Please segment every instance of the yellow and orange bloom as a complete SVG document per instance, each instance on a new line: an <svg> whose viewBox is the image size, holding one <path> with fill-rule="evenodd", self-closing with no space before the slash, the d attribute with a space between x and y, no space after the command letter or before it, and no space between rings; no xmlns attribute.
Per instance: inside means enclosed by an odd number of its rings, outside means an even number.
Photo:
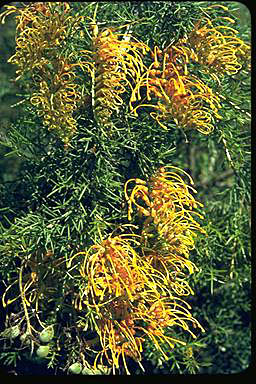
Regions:
<svg viewBox="0 0 256 384"><path fill-rule="evenodd" d="M140 179L131 179L126 182L124 190L126 199L128 203L128 219L131 220L131 215L133 211L132 205L136 206L140 214L152 218L147 221L152 221L158 225L164 223L168 219L170 214L175 213L179 216L181 211L183 217L187 212L192 219L191 213L193 208L202 207L202 204L196 201L191 193L191 192L196 193L195 189L191 186L186 184L182 178L178 173L182 173L189 179L189 183L193 185L193 180L185 171L173 166L166 166L160 168L158 172L147 182ZM132 191L130 196L128 196L127 187L130 182L135 182L136 184ZM170 171L167 170L169 167ZM195 224L193 220L191 221Z"/></svg>
<svg viewBox="0 0 256 384"><path fill-rule="evenodd" d="M128 301L132 302L138 299L143 292L151 292L157 295L162 294L168 291L167 280L165 283L166 287L162 286L163 275L159 273L159 275L156 280L154 269L139 252L141 245L140 236L133 234L124 234L114 237L110 236L99 244L92 245L87 252L80 253L74 256L84 255L79 269L82 277L86 278L87 284L86 289L80 292L81 304L83 301L85 305L93 307L98 311L113 300L119 297L125 297Z"/></svg>
<svg viewBox="0 0 256 384"><path fill-rule="evenodd" d="M139 80L144 70L144 65L142 59L143 56L149 49L146 44L135 40L131 35L118 33L112 28L104 29L100 31L95 21L92 23L92 33L93 47L92 52L88 51L80 51L92 60L84 63L88 70L92 78L92 101L94 113L97 122L102 126L112 128L111 116L114 111L118 112L123 102L122 95L129 88L133 89L134 84Z"/></svg>
<svg viewBox="0 0 256 384"><path fill-rule="evenodd" d="M153 61L147 70L141 77L133 91L130 103L130 108L133 115L138 116L137 110L143 107L154 109L150 114L152 118L156 120L162 128L167 129L167 123L172 122L184 129L195 129L204 134L212 133L217 120L221 119L219 112L221 108L220 97L214 93L212 89L194 74L190 73L189 64L194 63L199 63L203 71L207 73L220 85L220 77L226 75L234 75L243 68L250 70L250 46L238 37L238 31L232 27L234 20L226 15L229 8L217 4L208 7L204 13L210 12L212 7L225 11L225 16L214 17L206 16L196 23L193 30L185 37L181 39L175 44L161 50L156 45L151 53ZM141 90L146 89L147 101L134 107L133 103L141 100Z"/></svg>
<svg viewBox="0 0 256 384"><path fill-rule="evenodd" d="M127 367L126 360L127 357L131 357L140 364L141 359L142 345L144 338L140 336L136 336L135 323L133 319L133 314L127 316L119 321L115 320L109 320L104 317L98 323L98 332L99 332L102 349L96 356L94 364L96 368L99 357L102 361L102 357L105 356L109 364L112 365L114 371L119 368L119 360L122 356L123 363L127 374L129 374L129 371Z"/></svg>
<svg viewBox="0 0 256 384"><path fill-rule="evenodd" d="M172 350L177 343L186 344L182 341L170 336L165 336L165 331L176 325L181 327L195 338L195 334L189 329L188 322L199 328L204 332L204 330L195 318L193 318L189 310L191 308L189 304L183 300L177 297L174 298L162 297L151 302L145 303L139 308L135 312L137 319L141 318L147 325L144 327L138 326L137 329L144 333L144 337L148 336L153 341L155 345L162 353L167 360L168 357L161 348L161 344L167 343Z"/></svg>
<svg viewBox="0 0 256 384"><path fill-rule="evenodd" d="M100 233L101 242L93 245L87 251L78 253L71 258L69 265L78 257L83 257L78 264L79 275L85 280L85 284L80 285L79 297L75 301L75 307L82 312L91 307L97 315L94 320L95 330L98 333L100 348L96 355L94 365L96 369L98 362L103 363L103 358L107 359L113 370L120 368L120 360L129 375L126 359L131 358L141 365L143 346L145 340L151 340L167 361L169 356L162 346L167 343L169 349L173 349L176 344L185 344L184 342L170 335L171 328L176 325L189 333L192 337L196 337L190 327L197 328L205 332L197 320L193 318L190 312L191 306L180 297L190 295L194 293L188 283L186 271L190 274L197 270L195 264L189 260L189 251L195 247L195 238L197 232L205 233L196 219L204 217L194 210L202 207L202 203L197 202L192 195L195 191L192 186L187 185L180 174L184 174L192 185L193 181L190 176L175 166L161 167L147 182L140 179L134 179L128 180L125 186L125 195L128 202L128 218L132 219L134 206L143 221L141 234L127 233L108 237L104 241ZM131 182L136 182L135 186L129 196L128 187ZM138 228L127 224L126 228Z"/></svg>
<svg viewBox="0 0 256 384"><path fill-rule="evenodd" d="M249 45L239 38L237 37L238 31L228 26L222 25L214 26L214 19L213 21L207 18L205 18L195 25L194 30L188 35L188 45L193 47L196 52L195 61L201 64L207 68L209 72L217 73L219 75L235 75L242 67L243 61L249 58Z"/></svg>
<svg viewBox="0 0 256 384"><path fill-rule="evenodd" d="M101 365L103 356L105 356L108 362L114 370L120 368L120 357L122 359L126 373L129 374L126 362L126 358L131 358L143 368L141 364L143 348L143 344L146 339L151 340L167 361L169 358L169 354L163 350L163 345L167 344L169 349L173 349L178 344L185 345L185 342L167 334L173 326L178 326L195 338L197 337L191 330L191 325L195 328L199 328L203 333L204 330L195 318L193 318L190 312L190 305L178 297L161 296L157 297L151 294L146 297L142 295L139 300L133 303L124 298L115 300L114 312L119 315L112 318L109 317L110 311L113 313L109 308L100 309L101 316L97 323L96 329L99 335L101 347L102 349L97 353L94 364L96 368L100 358Z"/></svg>
<svg viewBox="0 0 256 384"><path fill-rule="evenodd" d="M138 291L142 290L147 280L146 274L138 263L138 259L137 254L132 245L133 244L138 246L139 242L130 236L121 236L111 237L101 243L101 244L92 246L89 250L80 269L81 275L88 277L88 291L94 303L97 301L102 305L105 301L109 301L109 297L127 296L129 300L134 300Z"/></svg>
<svg viewBox="0 0 256 384"><path fill-rule="evenodd" d="M220 4L215 4L205 9L206 16L196 23L193 29L188 35L177 43L176 48L179 52L179 59L182 55L186 62L192 61L202 65L202 69L210 74L214 80L219 81L219 77L226 75L234 75L244 67L250 70L250 45L246 43L238 37L238 31L233 28L234 20L227 16L228 8ZM225 15L213 18L210 15L212 8L219 8L220 11L224 11Z"/></svg>
<svg viewBox="0 0 256 384"><path fill-rule="evenodd" d="M141 78L134 89L132 94L130 106L134 115L137 116L137 109L143 107L149 107L155 109L149 114L166 130L166 122L174 121L179 126L185 129L195 129L204 134L209 134L214 128L214 121L221 118L218 112L220 107L219 98L205 83L194 75L188 73L186 60L182 63L176 63L176 59L179 55L176 49L171 47L164 51L162 51L156 46L152 55L154 60L146 72ZM133 108L132 103L141 99L141 88L145 87L147 92L147 101L156 100L155 105L153 102L140 104Z"/></svg>
<svg viewBox="0 0 256 384"><path fill-rule="evenodd" d="M189 273L193 273L197 268L189 259L189 254L195 245L195 239L198 232L205 233L197 219L203 219L203 216L194 209L202 207L201 203L195 200L192 194L196 192L193 187L186 184L183 179L177 172L181 172L180 168L169 166L171 167L162 167L148 182L138 179L131 179L126 182L125 189L125 194L128 204L128 217L131 221L133 210L133 206L135 206L140 216L145 217L141 234L142 240L142 249L144 257L152 267L166 276L168 281L173 280L172 276L175 276L175 283L170 285L178 292L191 292L184 279L177 280L186 268ZM127 189L130 182L137 182L129 197ZM193 181L189 175L182 171L189 179L192 185ZM155 279L159 280L160 275L156 275Z"/></svg>

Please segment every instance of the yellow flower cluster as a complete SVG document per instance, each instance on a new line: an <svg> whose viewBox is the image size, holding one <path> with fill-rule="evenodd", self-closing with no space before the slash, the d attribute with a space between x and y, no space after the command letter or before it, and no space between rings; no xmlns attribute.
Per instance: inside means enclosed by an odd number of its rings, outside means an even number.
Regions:
<svg viewBox="0 0 256 384"><path fill-rule="evenodd" d="M209 16L201 19L195 26L191 33L187 37L182 40L181 50L184 49L185 54L194 61L199 63L204 66L204 69L211 74L216 80L216 75L220 76L225 74L230 75L236 74L242 67L244 62L250 60L250 46L237 37L238 31L224 23L233 24L236 22L231 18L226 16L221 16L213 19ZM219 4L207 8L207 11L217 7L221 9L226 13L228 12L228 8Z"/></svg>
<svg viewBox="0 0 256 384"><path fill-rule="evenodd" d="M144 69L144 65L142 61L142 56L149 49L144 43L135 41L130 34L123 35L115 32L114 29L105 29L99 32L97 25L92 23L92 28L93 48L92 52L86 50L80 51L92 57L92 62L87 63L89 71L92 77L93 85L93 103L94 115L98 123L105 127L112 127L111 116L114 111L118 112L120 107L123 103L121 95L125 92L128 86L133 90L133 83L137 83L142 74Z"/></svg>
<svg viewBox="0 0 256 384"><path fill-rule="evenodd" d="M137 292L143 289L148 280L146 276L147 272L145 264L142 259L138 265L137 255L131 244L139 245L138 240L135 239L136 236L121 235L114 237L110 237L99 245L95 245L90 248L80 270L82 277L88 276L88 289L94 302L97 296L101 302L104 302L109 295L113 295L113 297L123 296L127 296L129 300L134 300Z"/></svg>
<svg viewBox="0 0 256 384"><path fill-rule="evenodd" d="M78 90L77 91L78 85L74 83L75 74L72 70L72 66L76 64L71 64L64 58L59 57L57 62L54 63L54 68L50 81L41 80L38 85L38 90L34 92L30 100L31 104L37 107L37 111L38 115L43 117L44 125L48 127L49 130L55 130L64 142L68 142L76 129L76 120L71 116L76 109L81 96Z"/></svg>
<svg viewBox="0 0 256 384"><path fill-rule="evenodd" d="M67 143L76 129L76 121L73 117L73 113L77 108L81 95L75 80L74 66L79 66L90 73L92 81L91 97L94 116L99 125L106 129L113 127L112 115L114 111L118 113L123 103L123 94L130 88L131 93L130 102L131 113L136 116L138 108L147 107L154 109L149 114L166 130L166 123L171 122L184 129L195 129L206 135L213 131L216 120L221 119L219 112L221 108L220 99L208 85L188 70L190 63L199 63L203 71L209 73L211 77L219 83L219 75L232 75L238 72L250 58L250 46L237 37L238 31L228 25L234 23L234 19L227 17L228 7L216 4L202 10L205 16L195 24L194 29L177 43L162 50L155 46L151 53L153 61L147 68L143 61L143 57L150 48L130 35L117 33L117 29L111 28L99 29L96 22L97 4L90 26L92 30L92 51L82 50L78 53L87 59L83 62L72 63L73 55L65 53L66 40L77 31L80 22L84 17L71 16L70 6L65 2L39 2L25 5L21 8L11 5L0 17L3 23L6 16L15 12L17 21L16 53L8 61L18 66L17 79L27 74L31 75L33 93L30 101L37 109L48 129L57 131L60 137ZM225 14L214 18L210 17L211 9L217 9ZM146 101L134 107L133 103L141 100L142 89L146 92Z"/></svg>
<svg viewBox="0 0 256 384"><path fill-rule="evenodd" d="M14 6L7 6L7 10L1 14L1 19L3 23L6 16L12 13L17 13L16 18L17 22L16 53L7 61L18 66L16 81L22 77L26 79L26 75L30 76L31 82L32 95L30 100L32 104L37 107L38 115L43 117L43 121L49 130L55 130L62 139L67 142L76 129L76 121L72 116L73 112L77 109L77 103L81 96L78 90L78 85L74 83L75 75L73 69L79 63L71 64L72 57L64 54L65 42L69 34L75 32L82 18L71 16L69 3L64 2L40 2L26 4L21 8Z"/></svg>
<svg viewBox="0 0 256 384"><path fill-rule="evenodd" d="M181 39L176 44L160 50L156 45L151 53L153 61L147 70L142 76L133 91L130 102L131 113L138 117L137 108L148 107L155 109L150 114L163 128L167 129L166 122L174 121L179 126L186 129L196 129L205 135L213 131L216 119L222 119L218 112L221 107L219 97L213 92L211 88L195 75L189 73L188 64L193 63L199 63L204 71L210 74L213 79L220 83L219 76L236 74L242 68L245 63L250 61L250 46L237 37L238 31L224 23L234 24L234 20L223 15L214 19L208 16L197 22L192 31L185 37ZM132 103L141 100L141 88L146 89L147 101L133 108ZM207 11L217 7L227 13L228 8L221 5L215 5L208 7ZM249 63L247 69L251 68Z"/></svg>
<svg viewBox="0 0 256 384"><path fill-rule="evenodd" d="M140 364L144 341L149 338L167 360L169 355L163 350L163 344L167 343L172 350L177 343L186 344L165 333L175 325L181 327L195 337L194 333L189 329L189 323L203 330L197 320L193 318L189 310L191 306L179 297L194 294L186 280L185 268L192 274L197 267L189 260L189 251L193 249L196 232L205 232L195 219L202 216L192 210L203 205L194 199L191 193L196 191L192 188L186 185L181 176L173 171L182 171L175 167L166 167L159 170L148 182L138 179L128 180L125 186L125 195L128 202L128 219L131 220L134 204L140 216L145 218L141 234L127 233L109 237L98 244L93 245L85 252L81 252L70 258L69 267L74 259L82 255L79 270L80 275L87 283L81 286L80 291L74 302L75 307L80 311L90 308L96 311L95 323L101 346L101 350L97 353L95 361L95 369L99 358L102 365L104 356L114 370L119 368L120 356L129 375L126 358L131 357ZM128 186L134 180L136 185L128 196ZM133 228L133 225L126 225L126 228ZM192 179L187 175L191 183Z"/></svg>
<svg viewBox="0 0 256 384"><path fill-rule="evenodd" d="M146 87L147 91L147 98L149 102L153 96L157 100L157 104L147 104L143 103L132 109L132 113L137 117L137 109L143 106L150 107L158 111L149 113L165 130L167 128L163 121L169 121L173 120L179 126L186 128L193 128L205 134L209 134L214 128L213 123L215 118L222 118L218 113L218 109L220 108L219 97L215 95L211 89L198 78L194 75L188 73L186 65L181 65L176 63L177 54L172 47L163 52L157 47L154 48L154 61L146 72L141 78L133 92L131 102L141 99L140 90L141 87Z"/></svg>
<svg viewBox="0 0 256 384"><path fill-rule="evenodd" d="M151 265L155 265L169 275L168 270L169 266L177 272L182 272L180 271L186 267L191 274L196 268L192 262L188 260L189 252L194 246L194 240L198 231L204 233L204 231L195 219L204 217L192 209L202 207L201 203L196 201L190 192L196 192L192 186L188 186L177 172L182 172L180 169L172 166L167 166L161 168L148 182L138 179L129 179L125 186L125 193L128 204L128 217L130 220L133 210L132 206L135 205L140 215L147 217L143 224L142 234L144 241L144 254ZM136 184L129 198L127 192L127 186L131 181L135 181ZM189 175L183 171L188 178L192 185L193 181ZM171 167L171 171L166 170Z"/></svg>

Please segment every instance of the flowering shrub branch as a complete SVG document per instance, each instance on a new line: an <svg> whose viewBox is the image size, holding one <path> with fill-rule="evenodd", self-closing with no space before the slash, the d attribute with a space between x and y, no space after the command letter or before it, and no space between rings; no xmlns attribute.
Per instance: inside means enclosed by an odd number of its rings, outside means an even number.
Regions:
<svg viewBox="0 0 256 384"><path fill-rule="evenodd" d="M111 236L97 244L91 246L87 252L78 253L70 259L68 265L69 269L77 258L83 256L80 263L79 272L81 276L87 283L86 288L80 292L76 302L76 307L81 311L85 308L91 307L97 312L96 327L102 349L96 356L94 365L96 370L98 358L105 356L114 369L119 369L119 359L121 355L127 374L130 374L125 361L125 357L131 357L140 364L144 340L149 337L166 360L169 356L161 349L161 344L166 342L172 350L176 343L185 343L165 334L167 330L174 326L181 327L195 338L194 333L190 330L188 322L204 331L202 327L189 311L190 305L179 297L193 294L193 290L189 286L183 271L186 267L190 274L197 270L196 266L189 260L189 252L194 246L194 241L197 231L205 233L193 216L203 219L202 215L193 210L203 205L196 201L190 192L196 192L193 188L187 185L177 171L183 173L193 182L190 176L173 166L160 169L148 182L138 179L128 180L125 186L125 194L128 204L128 217L131 221L132 203L136 206L140 216L145 218L141 235L131 234L122 234L118 236ZM128 197L128 184L133 181L137 184ZM141 201L140 205L137 200Z"/></svg>
<svg viewBox="0 0 256 384"><path fill-rule="evenodd" d="M78 103L81 98L81 94L75 81L74 66L80 66L80 63L73 63L72 53L67 55L65 49L67 44L66 40L78 30L82 17L71 16L69 3L65 2L61 3L57 2L53 3L49 2L39 2L25 5L21 8L14 6L7 6L7 10L1 14L2 24L7 16L12 13L17 13L16 20L17 20L16 53L7 61L18 66L16 81L22 78L25 79L29 75L32 92L30 99L31 104L36 107L38 115L42 116L44 125L50 130L56 131L66 144L76 129L76 121L72 114L78 107Z"/></svg>
<svg viewBox="0 0 256 384"><path fill-rule="evenodd" d="M126 119L140 124L139 113L150 111L156 129L164 135L172 123L185 130L192 129L206 135L214 131L217 122L221 122L224 97L215 91L221 79L237 74L243 69L250 70L250 46L238 37L238 31L232 27L234 20L227 16L228 8L221 5L212 5L202 11L203 16L188 33L172 44L151 44L151 48L130 33L119 33L120 26L106 25L105 21L96 23L97 3L92 18L85 13L81 16L74 13L68 2L40 2L9 6L0 16L2 23L9 14L16 14L16 52L8 61L17 66L16 77L29 91L30 112L36 114L48 130L54 132L64 143L67 164L73 156L71 172L65 180L61 176L63 152L57 160L55 172L64 181L61 185L51 176L43 178L39 171L37 190L43 185L41 200L51 205L35 203L45 220L39 223L39 232L46 227L46 244L50 237L52 249L40 249L36 236L29 238L37 224L27 221L29 240L22 237L22 245L13 251L8 238L6 248L10 256L18 254L18 272L8 283L2 297L3 308L13 305L20 309L18 322L12 331L22 332L21 346L31 348L31 354L38 345L37 356L54 360L62 346L67 352L68 358L64 369L71 373L107 372L110 367L114 373L122 367L129 374L128 359L134 359L143 371L143 355L150 341L164 360L168 360L176 345L187 346L176 333L177 329L196 339L198 331L205 332L199 321L192 316L189 297L194 294L187 277L200 270L190 259L198 234L208 235L202 224L204 220L204 205L195 199L194 182L189 174L165 160L162 154L152 163L153 156L148 162L149 178L137 178L139 166L133 174L127 165L126 176L120 175L112 152L120 153L118 147L125 136L118 134L125 128L115 129L114 117L127 107ZM106 181L107 198L120 201L112 190L117 185L128 206L127 215L114 206L119 216L111 220L101 213L112 209L113 205L107 200L101 208L102 186ZM151 132L150 146L157 139L142 119L142 133L136 143L137 126L132 126L129 144L123 146L124 152L131 148L131 157L142 148L141 140ZM56 226L63 243L62 256L53 250L53 241L47 230ZM24 233L18 221L10 226L10 233ZM36 216L34 193L27 218ZM99 222L110 226L106 232L94 230ZM96 173L103 163L109 166L109 174ZM58 315L65 325L62 331L58 323ZM62 192L65 197L62 204L57 201ZM40 165L44 166L47 156L42 156ZM68 214L75 211L77 222ZM53 206L58 212L55 218L51 211ZM80 35L78 48L73 42ZM95 334L89 340L87 330ZM79 208L83 215L77 219ZM211 16L217 9L219 16ZM78 147L72 147L71 138ZM88 111L83 111L83 101ZM88 34L88 42L82 27ZM158 169L152 175L151 168ZM69 347L75 345L70 354ZM48 173L53 172L50 164ZM104 139L98 133L103 132Z"/></svg>

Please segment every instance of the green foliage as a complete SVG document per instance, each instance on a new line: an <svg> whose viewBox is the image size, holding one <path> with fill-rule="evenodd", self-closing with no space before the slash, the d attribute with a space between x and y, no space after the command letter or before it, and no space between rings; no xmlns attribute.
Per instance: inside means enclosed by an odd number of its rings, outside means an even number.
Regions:
<svg viewBox="0 0 256 384"><path fill-rule="evenodd" d="M2 292L12 283L7 295L10 300L18 299L1 310L5 315L1 334L3 349L0 358L6 365L16 366L19 359L37 359L36 352L40 346L40 335L44 327L54 326L54 336L46 357L49 368L56 368L58 373L92 370L95 333L97 316L93 309L79 311L74 306L75 295L84 287L77 266L66 268L70 259L79 252L83 252L100 239L100 234L105 238L122 224L127 223L127 209L123 189L125 182L130 178L148 179L160 166L171 164L186 170L193 178L198 194L196 198L204 204L202 210L205 214L204 226L207 236L198 235L195 248L191 253L191 259L200 269L188 279L196 295L187 297L194 316L206 330L196 340L184 335L183 330L172 328L170 335L185 341L187 345L177 345L170 353L170 360L166 362L150 340L145 341L142 364L148 374L236 373L246 369L250 362L250 107L250 80L245 69L233 76L224 76L218 85L195 64L192 72L208 83L221 98L221 118L212 134L205 136L196 131L184 131L169 121L167 132L152 119L145 107L136 119L129 111L129 96L124 94L124 103L112 117L115 128L111 134L95 122L90 97L92 82L90 76L79 68L76 73L83 97L75 114L77 128L67 148L53 131L48 131L28 100L29 84L21 83L21 96L27 100L19 106L23 112L11 122L11 114L4 116L5 127L1 133L0 237ZM193 29L194 25L202 16L202 8L213 2L146 2L99 2L96 18L99 27L123 27L119 33L126 33L127 23L133 36L151 47L157 45L161 48L176 43ZM83 33L71 37L68 43L68 51L75 53L77 61L82 60L77 51L92 49L89 22L93 20L96 3L70 2L73 15L84 16ZM41 323L29 311L30 325L36 329L33 336L27 334L26 312L19 289L19 274L22 267L24 283L28 283L32 272L37 274L36 291L42 303L39 316ZM16 102L16 91L10 86L14 73L11 65L1 63L5 88L0 95L2 102L9 91ZM235 26L241 38L248 40L250 31L249 16L242 23L238 20ZM232 10L234 17L244 15L242 4L235 2L224 3ZM21 334L14 339L6 337L5 331L16 327L18 323ZM14 39L13 24L9 25L5 40ZM134 375L142 371L129 360L129 368ZM1 36L2 51L6 43ZM126 373L122 363L119 372ZM163 349L167 352L169 346L164 344Z"/></svg>
<svg viewBox="0 0 256 384"><path fill-rule="evenodd" d="M21 357L20 354L16 351L14 352L5 352L1 353L0 358L4 363L4 364L8 366L10 365L16 367L17 363L17 359L18 361Z"/></svg>

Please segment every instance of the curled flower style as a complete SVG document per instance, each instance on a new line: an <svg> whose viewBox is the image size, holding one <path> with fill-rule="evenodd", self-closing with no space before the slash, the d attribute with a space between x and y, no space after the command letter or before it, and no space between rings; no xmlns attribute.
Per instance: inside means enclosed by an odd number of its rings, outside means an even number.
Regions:
<svg viewBox="0 0 256 384"><path fill-rule="evenodd" d="M213 18L213 19L209 16L203 18L195 24L194 29L190 32L186 38L182 39L177 43L177 48L183 56L184 54L188 63L188 58L202 65L204 70L206 70L213 78L218 80L218 76L229 75L235 75L243 66L243 64L250 61L250 46L238 37L238 31L230 26L236 22L231 18L226 16L221 16ZM217 7L224 10L226 15L229 8L217 4L213 6L209 6L206 10L208 12L213 8Z"/></svg>
<svg viewBox="0 0 256 384"><path fill-rule="evenodd" d="M139 179L130 179L126 182L124 190L126 199L128 203L128 219L131 220L131 215L133 211L132 207L133 203L137 208L140 214L150 217L147 224L152 220L158 225L166 221L170 213L174 212L176 213L180 212L184 215L187 210L191 214L193 208L202 207L203 205L195 200L190 191L196 193L195 189L191 186L187 185L177 171L183 173L188 177L191 184L194 185L192 178L184 171L177 167L171 166L166 166L160 168L153 177L150 178L149 182ZM127 189L128 184L133 181L137 184L133 189L130 196L128 196ZM140 205L137 201L138 199L145 204L144 206ZM171 169L173 171L167 171L167 168Z"/></svg>
<svg viewBox="0 0 256 384"><path fill-rule="evenodd" d="M1 22L3 23L5 22L5 18L12 13L19 13L16 17L17 21L17 29L21 31L23 31L27 24L32 23L35 19L35 15L39 12L45 15L49 16L49 12L47 4L42 2L39 2L35 3L29 4L29 6L25 6L21 8L11 5L6 5L7 10L2 13L1 16ZM65 9L69 7L67 3L64 4Z"/></svg>
<svg viewBox="0 0 256 384"><path fill-rule="evenodd" d="M160 168L158 172L147 182L139 179L131 179L126 182L125 189L125 196L128 203L128 217L131 221L133 210L133 205L136 206L139 215L146 218L143 224L142 234L144 255L149 264L166 275L167 279L176 292L180 291L183 294L192 293L183 278L180 279L180 275L185 267L191 274L198 268L188 259L190 250L194 248L195 238L198 232L205 233L196 219L204 217L194 210L195 208L202 207L202 204L194 199L191 192L196 192L193 187L186 185L181 176L176 173L181 169L172 166ZM128 197L127 186L133 180L136 184ZM193 184L193 179L183 171L182 172L188 177L191 184ZM178 273L180 280L175 279ZM167 168L172 168L168 172ZM171 283L175 280L175 284Z"/></svg>
<svg viewBox="0 0 256 384"><path fill-rule="evenodd" d="M80 268L80 274L88 280L88 285L86 290L81 293L81 300L85 299L89 297L90 301L85 304L92 305L98 310L102 306L111 301L113 297L125 296L132 301L136 299L138 292L144 289L146 284L153 289L156 289L154 282L151 282L149 277L150 267L144 260L140 258L134 248L139 246L140 242L136 239L134 234L126 234L113 237L109 237L98 244L92 245L85 254L84 260Z"/></svg>
<svg viewBox="0 0 256 384"><path fill-rule="evenodd" d="M176 60L179 57L178 50L173 48L168 48L163 52L156 46L152 55L154 60L135 87L132 94L130 106L134 115L137 116L137 109L143 106L152 108L158 112L152 111L150 114L164 129L168 129L164 123L172 120L179 126L185 128L195 129L204 134L209 134L214 128L214 118L222 118L218 113L220 106L219 99L208 86L194 75L188 73L186 62L180 63ZM141 99L140 89L146 87L148 102L153 98L157 100L157 104L151 104L143 103L133 108L132 103Z"/></svg>
<svg viewBox="0 0 256 384"><path fill-rule="evenodd" d="M69 3L61 3L57 2L53 3L48 2L44 3L38 3L31 3L20 8L13 6L7 6L7 10L1 15L2 22L4 22L6 16L12 13L17 13L16 19L17 23L16 46L16 53L7 61L18 66L16 80L29 76L31 80L32 95L30 100L32 104L37 107L38 115L43 117L44 124L51 130L55 130L64 142L68 142L76 129L76 122L72 115L77 108L77 104L81 97L77 84L75 84L75 78L74 67L81 63L72 63L72 55L64 56L62 52L66 44L67 38L77 30L82 17L71 16Z"/></svg>
<svg viewBox="0 0 256 384"><path fill-rule="evenodd" d="M143 219L141 235L133 233L124 233L116 236L110 235L104 241L100 232L100 243L92 245L87 251L76 254L69 260L68 268L79 255L83 257L78 264L79 273L86 284L80 284L79 293L74 302L76 309L83 311L90 309L96 313L93 321L98 337L98 344L94 365L96 369L99 360L102 365L105 359L112 367L113 371L120 368L121 360L127 374L129 373L126 359L131 358L141 366L144 340L151 340L166 360L170 358L162 345L166 344L171 351L176 344L185 344L185 342L174 337L171 332L173 327L178 326L195 338L197 336L190 330L190 325L205 332L197 320L193 318L190 312L191 306L180 297L194 294L186 279L185 269L191 274L198 268L189 260L189 251L193 249L196 232L204 232L196 219L203 217L193 210L203 205L194 199L192 193L196 191L184 182L183 177L177 173L185 174L193 186L193 180L187 173L174 166L161 167L147 182L140 179L129 179L125 185L125 196L128 202L128 217L130 221L133 213L133 206L135 206L139 215ZM130 182L136 182L135 186L128 196L128 186ZM129 223L126 227L139 229Z"/></svg>
<svg viewBox="0 0 256 384"><path fill-rule="evenodd" d="M197 336L190 330L190 325L204 332L204 330L196 319L193 318L189 310L191 309L190 305L183 300L177 297L160 296L148 295L145 298L142 294L141 299L133 303L126 299L117 298L114 302L114 307L101 308L100 312L101 316L97 323L97 331L99 335L102 349L97 353L94 363L96 368L99 358L102 365L102 359L104 355L108 362L112 366L114 370L119 368L119 361L121 356L127 374L129 374L126 361L127 358L131 358L139 364L143 370L141 363L143 348L143 344L146 339L150 339L167 361L169 358L168 353L163 350L163 345L166 343L171 351L177 344L185 345L185 342L167 334L173 326L177 326L189 333L194 339ZM109 317L110 312L115 314L114 318Z"/></svg>
<svg viewBox="0 0 256 384"><path fill-rule="evenodd" d="M80 309L91 307L97 310L97 319L95 319L96 328L95 329L99 336L101 349L96 356L95 361L95 368L99 358L105 357L114 370L119 368L119 359L122 358L126 372L129 373L126 363L126 358L131 357L140 364L143 340L139 335L135 335L133 316L133 308L136 300L138 300L142 291L148 290L152 291L157 295L158 289L153 279L150 275L150 271L153 268L141 258L133 248L140 245L136 235L131 235L125 234L114 237L110 236L100 244L96 244L90 247L88 251L84 253L84 259L80 266L80 273L82 277L88 280L86 288L80 292L80 305L76 306Z"/></svg>
<svg viewBox="0 0 256 384"><path fill-rule="evenodd" d="M140 364L141 359L142 345L144 338L140 336L136 335L135 323L133 319L134 313L128 314L127 314L118 321L114 319L110 320L105 316L97 323L98 327L97 328L100 338L102 349L96 356L94 363L95 367L100 357L102 363L102 357L105 356L109 364L111 364L114 370L119 368L119 360L121 356L127 374L130 374L125 360L128 356ZM116 301L117 305L115 306L115 310L120 311L120 301ZM126 300L125 304L121 303L126 308L130 305Z"/></svg>
<svg viewBox="0 0 256 384"><path fill-rule="evenodd" d="M18 76L16 80L23 76L27 71L31 71L35 68L39 69L43 68L46 64L53 64L53 60L61 47L62 49L65 40L68 35L70 26L76 29L81 20L80 16L77 21L73 16L69 15L70 9L69 4L65 2L61 3L42 3L40 2L36 3L31 3L21 8L14 6L7 6L7 10L1 14L2 24L7 16L12 13L17 13L16 20L17 25L16 48L16 53L8 61L19 66L17 72Z"/></svg>
<svg viewBox="0 0 256 384"><path fill-rule="evenodd" d="M181 260L176 261L178 266L175 270L175 263L164 264L165 268L158 268L144 250L145 245L140 236L133 234L122 234L118 236L110 236L104 241L101 237L101 242L90 247L87 252L81 252L73 256L69 263L69 267L76 257L83 255L78 271L87 284L80 288L79 299L75 299L75 307L81 311L90 308L97 311L94 320L95 330L98 334L99 343L94 363L95 369L99 361L103 365L103 358L107 359L113 370L120 368L120 358L127 374L129 374L126 359L131 358L141 366L143 344L146 339L150 339L165 358L169 358L167 353L163 349L161 345L166 342L172 349L178 343L184 344L184 342L166 334L171 327L178 326L189 332L194 338L195 336L189 327L189 323L196 327L202 328L189 312L190 306L178 296L194 294L180 271L183 266ZM188 268L193 269L192 262ZM167 266L171 270L166 273ZM178 277L173 275L179 273Z"/></svg>
<svg viewBox="0 0 256 384"><path fill-rule="evenodd" d="M56 64L54 74L46 77L51 77L49 82L44 80L39 82L39 88L37 92L34 92L30 99L31 104L37 107L37 111L38 115L43 117L44 125L48 127L49 130L55 130L62 139L67 142L74 132L76 128L76 122L72 115L73 111L75 111L80 98L80 94L78 90L78 85L74 83L75 74L72 69L73 65L68 63L65 58L61 59L59 56L59 60Z"/></svg>
<svg viewBox="0 0 256 384"><path fill-rule="evenodd" d="M146 44L135 40L130 34L121 34L116 32L113 28L109 28L99 31L96 23L92 23L93 47L92 52L88 51L80 51L92 57L92 61L88 65L88 69L92 77L93 104L94 114L97 122L101 125L107 127L111 127L112 123L110 119L113 112L118 112L123 103L122 94L126 91L127 87L133 88L133 83L136 83L140 77L144 69L144 65L142 61L142 57L149 49Z"/></svg>
<svg viewBox="0 0 256 384"><path fill-rule="evenodd" d="M189 310L192 307L186 302L180 298L171 299L167 297L162 297L150 302L146 302L140 305L140 307L135 310L135 315L136 319L142 319L146 326L137 326L136 328L146 336L148 336L153 342L157 349L159 349L165 358L168 359L168 357L161 347L159 343L164 344L166 341L172 350L177 343L186 344L180 340L166 335L164 332L175 325L181 327L185 330L190 333L193 338L197 337L190 329L188 323L192 323L194 327L199 327L204 333L204 330L197 320L193 318Z"/></svg>

